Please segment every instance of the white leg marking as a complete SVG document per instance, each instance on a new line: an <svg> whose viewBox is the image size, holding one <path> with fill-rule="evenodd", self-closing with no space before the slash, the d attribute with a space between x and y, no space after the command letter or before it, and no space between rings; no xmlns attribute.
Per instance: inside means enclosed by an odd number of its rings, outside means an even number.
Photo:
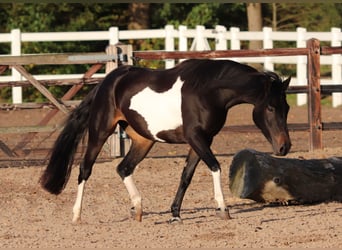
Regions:
<svg viewBox="0 0 342 250"><path fill-rule="evenodd" d="M130 196L130 198L134 207L139 206L141 206L141 196L135 185L133 180L132 175L125 177L123 181Z"/></svg>
<svg viewBox="0 0 342 250"><path fill-rule="evenodd" d="M214 196L219 208L223 211L226 209L225 202L224 203L224 198L222 190L221 181L221 171L219 170L217 171L212 171L212 174L214 186Z"/></svg>
<svg viewBox="0 0 342 250"><path fill-rule="evenodd" d="M80 221L81 216L82 204L83 196L84 192L85 180L83 180L78 186L77 195L75 203L73 207L73 217L72 222L75 223L79 221Z"/></svg>
<svg viewBox="0 0 342 250"><path fill-rule="evenodd" d="M140 194L135 185L133 180L132 175L125 177L123 181L130 196L131 201L133 206L133 208L131 211L132 214L135 218L135 220L140 221L142 220L142 205L141 201L142 199Z"/></svg>

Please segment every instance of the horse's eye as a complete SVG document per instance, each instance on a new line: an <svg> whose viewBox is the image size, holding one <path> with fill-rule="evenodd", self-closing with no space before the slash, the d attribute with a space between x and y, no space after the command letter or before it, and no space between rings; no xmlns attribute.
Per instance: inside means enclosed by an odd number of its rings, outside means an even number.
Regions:
<svg viewBox="0 0 342 250"><path fill-rule="evenodd" d="M273 106L269 105L267 107L267 111L272 112L276 111L275 110L275 108Z"/></svg>

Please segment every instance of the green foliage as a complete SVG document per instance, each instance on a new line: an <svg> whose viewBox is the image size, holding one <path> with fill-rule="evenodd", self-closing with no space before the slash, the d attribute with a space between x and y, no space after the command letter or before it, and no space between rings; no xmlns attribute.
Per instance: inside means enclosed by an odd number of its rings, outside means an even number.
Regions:
<svg viewBox="0 0 342 250"><path fill-rule="evenodd" d="M129 10L129 3L42 3L38 4L28 3L13 3L0 3L0 33L8 33L13 29L19 29L23 32L50 32L107 30L112 26L117 26L121 30L126 30L129 25L131 18ZM150 12L150 29L163 28L168 24L173 24L177 29L179 25L185 25L189 28L194 28L197 24L212 28L219 24L229 28L233 26L238 27L242 30L247 30L247 16L245 3L224 3L212 2L210 3L153 3L149 4ZM305 27L309 31L329 31L331 27L342 27L342 5L338 3L277 3L262 4L264 26L271 26L275 24L277 30L286 31L293 31L298 27ZM108 41L96 41L76 42L31 42L22 44L22 54L41 53L95 52L105 51ZM55 74L84 73L90 65L41 66L29 65L25 67L31 74ZM162 50L164 45L164 39L146 39L134 43L134 50ZM32 87L26 87L24 91L24 101L45 101L44 97ZM284 75L292 75L295 71L295 65L275 65L276 70L280 71ZM139 61L139 65L158 68L164 66L164 61ZM11 94L10 88L0 88L0 101L9 101ZM58 97L62 96L69 87L49 87L52 93ZM0 54L10 54L10 43L1 43ZM295 47L292 42L276 42L274 47ZM77 98L82 98L82 94L88 92L89 86L80 93ZM134 41L123 41L129 43Z"/></svg>
<svg viewBox="0 0 342 250"><path fill-rule="evenodd" d="M305 27L309 31L330 31L330 27L340 27L342 23L342 9L341 4L329 2L323 3L279 3L264 4L264 25L268 26L272 26L273 18L273 11L277 12L276 13L276 30L291 31L295 30L298 27Z"/></svg>
<svg viewBox="0 0 342 250"><path fill-rule="evenodd" d="M246 29L247 25L245 4L241 3L228 4L218 3L202 3L200 4L188 3L176 4L168 3L156 4L151 5L152 13L156 13L151 18L151 28L161 28L168 24L173 24L176 28L180 25L185 25L191 28L195 28L196 25L203 25L209 27L213 27L219 24L227 27L236 26Z"/></svg>
<svg viewBox="0 0 342 250"><path fill-rule="evenodd" d="M126 29L128 18L127 12L128 4L71 4L63 3L55 4L51 3L35 4L14 3L10 4L0 4L0 22L5 25L1 25L0 32L4 33L8 33L13 29L19 29L23 32L37 32L82 31L106 30L113 25L117 26L121 29ZM90 41L76 42L36 42L22 43L21 54L54 53L85 52L93 52L104 51L109 41ZM89 67L89 65L69 65L63 66L49 65L43 66L29 65L25 67L31 74L67 74L84 73ZM36 101L34 102L46 101L45 97L33 87L25 87L23 90L23 97L24 101ZM48 87L54 96L61 97L69 87ZM10 88L0 88L0 94L2 100L9 101L11 97L11 93ZM0 47L0 54L10 54L10 45L6 44ZM90 88L85 86L84 91Z"/></svg>

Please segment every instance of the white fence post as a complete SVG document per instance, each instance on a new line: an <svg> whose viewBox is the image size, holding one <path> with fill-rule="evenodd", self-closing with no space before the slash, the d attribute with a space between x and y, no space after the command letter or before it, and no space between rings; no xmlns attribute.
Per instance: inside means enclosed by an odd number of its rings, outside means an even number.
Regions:
<svg viewBox="0 0 342 250"><path fill-rule="evenodd" d="M109 45L114 45L118 43L119 41L119 31L118 27L110 27L109 30Z"/></svg>
<svg viewBox="0 0 342 250"><path fill-rule="evenodd" d="M333 54L332 57L332 80L333 84L342 84L342 72L341 67L342 69L341 59L341 55L339 54ZM331 32L332 36L331 46L341 46L341 38L340 40L341 29L339 28L331 28ZM338 92L340 93L332 93L332 106L335 107L342 105L342 93Z"/></svg>
<svg viewBox="0 0 342 250"><path fill-rule="evenodd" d="M273 47L273 41L271 36L272 34L272 28L268 27L264 27L263 30L263 48L266 49L272 49ZM274 71L274 65L271 57L264 57L264 67L265 69L270 71Z"/></svg>
<svg viewBox="0 0 342 250"><path fill-rule="evenodd" d="M240 29L236 27L231 27L230 30L231 37L231 41L230 46L231 50L239 50L241 46L240 45L240 41L238 37L238 33L240 32Z"/></svg>
<svg viewBox="0 0 342 250"><path fill-rule="evenodd" d="M296 85L306 85L308 84L307 79L307 56L297 56L297 81ZM306 46L306 36L305 38L306 29L304 28L299 27L296 29L297 33L297 48L305 48ZM307 94L303 93L299 93L301 94L297 94L297 105L301 106L307 103Z"/></svg>
<svg viewBox="0 0 342 250"><path fill-rule="evenodd" d="M201 25L197 25L196 28L196 34L193 42L191 46L190 50L195 51L201 51L210 50L210 47L207 40L204 35L205 29L205 27Z"/></svg>
<svg viewBox="0 0 342 250"><path fill-rule="evenodd" d="M230 49L233 50L239 50L241 48L240 41L238 37L239 31L240 33L240 29L236 27L231 27L230 30L230 38L231 36L230 45ZM231 60L238 61L238 59L236 58L230 58Z"/></svg>
<svg viewBox="0 0 342 250"><path fill-rule="evenodd" d="M216 25L215 29L216 33L215 44L215 50L227 50L227 42L226 35L225 35L227 31L225 27L221 25Z"/></svg>
<svg viewBox="0 0 342 250"><path fill-rule="evenodd" d="M175 50L174 45L174 34L173 36L174 30L174 26L172 25L166 25L165 28L165 34L166 32L165 39L165 50L168 51L173 51ZM166 59L165 62L165 68L171 68L175 66L175 60L171 59Z"/></svg>
<svg viewBox="0 0 342 250"><path fill-rule="evenodd" d="M20 29L15 29L11 30L11 55L16 56L22 55L21 54L21 33ZM18 103L22 103L22 87L12 87L12 101L14 104ZM22 80L22 77L20 73L14 69L12 67L12 80L14 81L18 81Z"/></svg>
<svg viewBox="0 0 342 250"><path fill-rule="evenodd" d="M185 34L186 30L187 30L187 26L181 25L178 28L179 33L178 34L178 42L179 42L178 46L178 50L181 51L187 51L188 49L188 40ZM184 59L180 59L179 62L186 60Z"/></svg>

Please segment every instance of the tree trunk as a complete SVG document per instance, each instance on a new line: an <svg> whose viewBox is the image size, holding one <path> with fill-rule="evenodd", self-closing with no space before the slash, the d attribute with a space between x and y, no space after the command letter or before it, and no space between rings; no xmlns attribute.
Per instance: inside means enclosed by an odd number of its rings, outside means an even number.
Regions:
<svg viewBox="0 0 342 250"><path fill-rule="evenodd" d="M261 31L263 22L262 21L262 16L261 3L247 3L247 10L248 26L248 30L251 31ZM249 45L249 49L261 49L262 47L262 41L250 41Z"/></svg>
<svg viewBox="0 0 342 250"><path fill-rule="evenodd" d="M273 31L277 31L277 18L278 20L277 15L277 5L276 3L272 3L272 29Z"/></svg>
<svg viewBox="0 0 342 250"><path fill-rule="evenodd" d="M262 21L262 16L261 3L247 3L247 9L248 29L250 31L261 31L262 29L263 22ZM249 43L249 49L262 49L263 47L263 42L259 40L251 40ZM249 65L257 69L261 70L263 69L263 65L259 63L250 63Z"/></svg>
<svg viewBox="0 0 342 250"><path fill-rule="evenodd" d="M268 154L263 153L252 150L242 150L235 155L230 167L229 178L230 182L229 184L231 192L237 197L251 199L260 202L265 202L287 204L298 204L328 201L342 201L342 158L335 157L324 159L314 159L308 160L281 158L273 157Z"/></svg>
<svg viewBox="0 0 342 250"><path fill-rule="evenodd" d="M128 29L130 30L147 29L149 26L149 10L150 4L148 3L130 3L129 6L130 19L130 23L128 25Z"/></svg>
<svg viewBox="0 0 342 250"><path fill-rule="evenodd" d="M131 30L148 29L149 27L149 10L150 4L148 3L130 3L129 6L130 21L128 25L128 29ZM137 40L130 41L130 43L134 46L135 50L141 50L145 41L141 39Z"/></svg>

